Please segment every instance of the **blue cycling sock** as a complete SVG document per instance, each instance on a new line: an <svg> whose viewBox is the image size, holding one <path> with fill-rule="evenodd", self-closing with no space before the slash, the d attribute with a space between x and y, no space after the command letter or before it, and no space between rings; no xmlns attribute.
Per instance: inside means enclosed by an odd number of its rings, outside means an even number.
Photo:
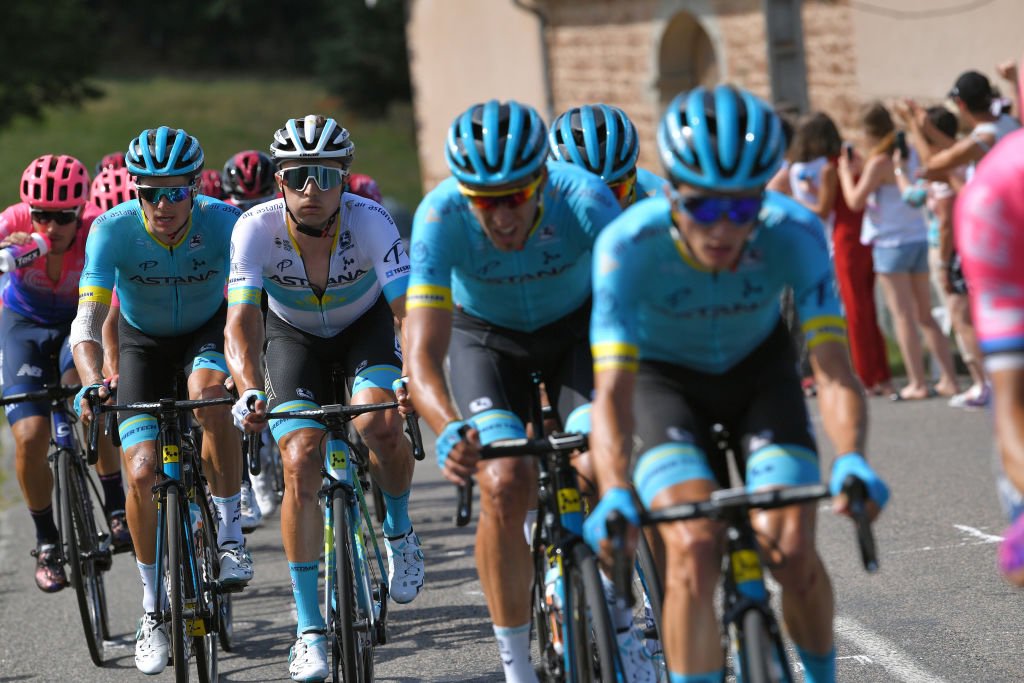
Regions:
<svg viewBox="0 0 1024 683"><path fill-rule="evenodd" d="M301 563L295 563L289 562L289 571L291 579L292 588L297 610L297 635L301 635L305 631L325 628L326 624L320 611L318 590L319 562Z"/></svg>
<svg viewBox="0 0 1024 683"><path fill-rule="evenodd" d="M393 496L381 490L386 504L386 513L383 525L383 531L386 537L393 538L404 536L413 526L408 514L408 504L410 493L409 489L399 496Z"/></svg>
<svg viewBox="0 0 1024 683"><path fill-rule="evenodd" d="M122 476L120 470L112 474L106 475L99 475L99 479L103 490L104 499L103 504L104 512L109 516L116 512L124 512L126 504L125 494L122 482Z"/></svg>
<svg viewBox="0 0 1024 683"><path fill-rule="evenodd" d="M59 533L55 524L52 505L47 505L43 510L35 510L29 509L36 531L37 544L56 544L59 540Z"/></svg>
<svg viewBox="0 0 1024 683"><path fill-rule="evenodd" d="M809 652L797 645L796 649L804 668L804 679L806 683L834 683L836 674L836 652L834 646L827 654L817 654Z"/></svg>
<svg viewBox="0 0 1024 683"><path fill-rule="evenodd" d="M669 671L669 683L721 683L724 673L722 669L698 674L683 674Z"/></svg>

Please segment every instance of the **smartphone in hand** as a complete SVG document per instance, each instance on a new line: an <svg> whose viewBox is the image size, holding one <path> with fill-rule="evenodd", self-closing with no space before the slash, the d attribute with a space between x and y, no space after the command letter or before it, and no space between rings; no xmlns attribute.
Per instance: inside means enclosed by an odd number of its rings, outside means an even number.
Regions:
<svg viewBox="0 0 1024 683"><path fill-rule="evenodd" d="M854 158L854 150L853 145L849 142L844 142L843 147L847 160L852 162Z"/></svg>
<svg viewBox="0 0 1024 683"><path fill-rule="evenodd" d="M909 161L909 149L907 144L905 132L903 131L897 131L895 138L895 147L900 153L900 157L901 161Z"/></svg>

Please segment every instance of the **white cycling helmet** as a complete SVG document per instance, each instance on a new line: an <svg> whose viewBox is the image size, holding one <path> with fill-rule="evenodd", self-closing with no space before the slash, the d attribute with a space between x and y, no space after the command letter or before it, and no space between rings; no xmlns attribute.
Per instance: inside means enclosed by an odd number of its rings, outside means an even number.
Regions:
<svg viewBox="0 0 1024 683"><path fill-rule="evenodd" d="M311 114L301 118L289 119L282 128L275 132L273 142L270 146L271 155L275 160L298 159L335 159L341 161L346 170L353 159L355 146L347 130L339 125L335 119Z"/></svg>

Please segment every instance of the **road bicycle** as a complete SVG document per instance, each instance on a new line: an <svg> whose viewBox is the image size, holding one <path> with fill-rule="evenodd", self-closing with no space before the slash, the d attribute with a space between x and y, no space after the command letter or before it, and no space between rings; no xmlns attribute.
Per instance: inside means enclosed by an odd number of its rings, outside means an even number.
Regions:
<svg viewBox="0 0 1024 683"><path fill-rule="evenodd" d="M398 402L352 405L330 404L314 409L267 413L267 420L303 419L317 421L326 428L325 464L322 470L324 485L319 494L324 499L325 585L324 601L328 638L331 644L334 682L361 683L374 680L374 649L387 642L388 597L387 568L367 507L366 492L370 486L365 452L351 444L348 427L353 418L364 413L398 408ZM411 415L406 417L406 426L412 440L414 458L422 460L423 450L416 417ZM258 434L250 433L250 443L259 438Z"/></svg>
<svg viewBox="0 0 1024 683"><path fill-rule="evenodd" d="M64 386L55 381L40 390L9 395L0 400L0 407L22 402L45 401L50 402L51 437L48 458L53 474L56 504L56 517L60 540L58 547L62 561L69 566L70 582L75 591L90 658L97 667L104 664L104 641L110 637L106 593L103 574L112 566L111 534L99 503L102 499L98 486L89 473L89 467L97 461L97 451L83 452L75 426L78 420L69 407L67 399L73 398L80 389L80 385Z"/></svg>
<svg viewBox="0 0 1024 683"><path fill-rule="evenodd" d="M723 557L721 602L722 644L728 665L725 670L723 681L732 676L747 683L793 683L796 679L787 655L781 630L771 605L771 596L764 579L764 561L750 517L751 511L774 509L792 505L812 503L830 496L828 488L823 483L749 492L743 487L715 490L709 500L676 505L652 511L641 511L641 524L645 526L703 518L721 521L725 526L726 550ZM842 491L849 497L851 513L856 524L861 560L866 571L873 572L879 567L874 537L867 514L867 491L863 481L851 475L843 482ZM613 573L617 591L628 604L632 599L629 583L623 574L630 568L617 559ZM614 545L622 545L625 523L621 515L612 514L608 521L609 538ZM717 424L714 433L717 449L725 456L728 449L728 436Z"/></svg>
<svg viewBox="0 0 1024 683"><path fill-rule="evenodd" d="M161 456L162 469L153 488L157 503L157 592L162 604L165 594L169 605L160 609L159 620L170 625L171 652L176 681L183 683L189 681L189 661L194 654L199 681L205 683L218 680L218 642L225 651L232 650L233 620L231 593L241 591L242 586L220 584L216 521L201 464L199 436L192 426L191 411L201 408L233 404L232 398L189 400L165 398L155 402L140 402L124 405L100 404L94 393L88 395L95 417L90 426L89 451L94 452L98 433L99 414L124 412L147 413L156 417L158 425L157 452ZM183 378L179 376L178 387L184 387Z"/></svg>

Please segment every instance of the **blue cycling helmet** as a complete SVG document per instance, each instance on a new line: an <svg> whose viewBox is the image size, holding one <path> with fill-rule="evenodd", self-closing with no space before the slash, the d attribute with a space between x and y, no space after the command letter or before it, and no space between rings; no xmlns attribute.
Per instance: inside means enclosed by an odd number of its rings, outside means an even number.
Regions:
<svg viewBox="0 0 1024 683"><path fill-rule="evenodd" d="M450 127L445 150L446 160L453 176L460 182L468 185L487 186L501 185L531 176L541 168L547 156L546 127L542 119L532 107L512 101L505 103L491 100L485 103L473 105L455 119Z"/></svg>
<svg viewBox="0 0 1024 683"><path fill-rule="evenodd" d="M125 159L127 167L131 174L138 176L197 176L205 164L203 151L197 139L189 135L183 130L161 126L157 128L145 130L136 138L131 141Z"/></svg>
<svg viewBox="0 0 1024 683"><path fill-rule="evenodd" d="M667 173L674 182L687 184L704 189L723 191L756 189L767 184L781 165L786 147L779 118L770 106L747 91L720 84L712 90L701 87L677 95L669 105L659 125L657 139L660 155Z"/></svg>
<svg viewBox="0 0 1024 683"><path fill-rule="evenodd" d="M568 162L581 167L599 176L607 183L612 183L634 170L639 153L639 142L635 126L620 108L603 104L596 104L572 108L557 117L550 128L548 139L551 155L556 160Z"/></svg>

